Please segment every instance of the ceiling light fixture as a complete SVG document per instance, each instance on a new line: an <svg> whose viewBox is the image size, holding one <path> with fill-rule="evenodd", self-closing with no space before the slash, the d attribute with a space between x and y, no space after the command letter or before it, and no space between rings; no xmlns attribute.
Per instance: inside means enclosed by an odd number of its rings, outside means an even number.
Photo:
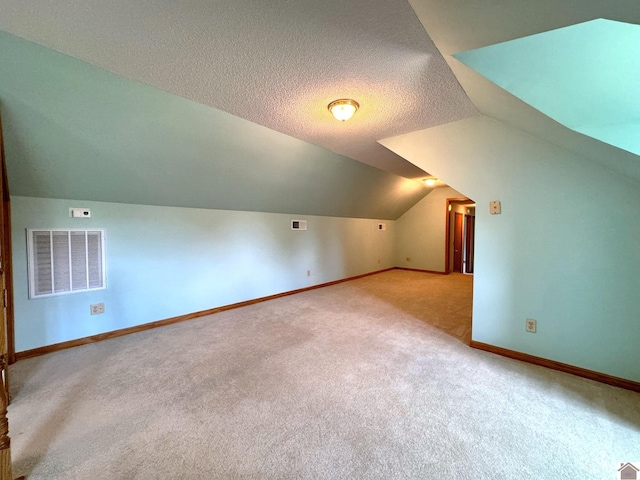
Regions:
<svg viewBox="0 0 640 480"><path fill-rule="evenodd" d="M359 109L359 104L355 100L349 99L339 99L334 101L333 101L328 105L328 109L333 115L337 120L344 122L350 119L355 113Z"/></svg>
<svg viewBox="0 0 640 480"><path fill-rule="evenodd" d="M430 187L434 186L437 180L436 178L428 178L424 180L425 185Z"/></svg>

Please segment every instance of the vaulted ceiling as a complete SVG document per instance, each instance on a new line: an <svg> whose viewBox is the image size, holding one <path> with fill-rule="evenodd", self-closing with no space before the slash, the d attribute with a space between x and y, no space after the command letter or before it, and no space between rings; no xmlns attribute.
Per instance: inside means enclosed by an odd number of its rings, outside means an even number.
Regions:
<svg viewBox="0 0 640 480"><path fill-rule="evenodd" d="M287 161L277 167L280 173L294 167L296 181L306 175L329 180L316 186L320 190L338 178L340 169L349 158L391 173L391 178L355 168L345 181L353 188L357 178L379 178L363 188L362 198L370 199L372 190L386 184L385 199L395 199L394 208L376 211L390 219L429 191L413 182L396 179L395 175L416 181L427 173L379 144L382 139L441 125L482 114L500 120L615 171L640 180L640 158L635 154L569 129L519 98L465 64L453 55L601 18L640 25L640 3L635 0L604 2L597 0L489 0L463 1L441 0L328 0L323 2L279 0L264 2L249 0L191 0L183 3L164 0L89 2L82 0L0 0L0 29L137 82L211 109L205 113L192 106L180 108L166 96L156 100L172 104L161 123L174 118L189 118L182 127L171 126L172 131L189 128L201 140L187 156L196 159L189 167L212 176L221 173L209 165L213 157L204 151L220 147L207 141L207 132L252 154L256 161L230 167L245 192L253 190L257 199L248 207L238 201L224 208L258 209L257 203L268 202L268 191L259 192L259 181L269 178L278 189L293 184L273 169L283 145L287 143ZM173 168L167 151L176 156L181 148L165 149L156 146L136 157L140 163L154 157L161 169L146 164L134 172L151 171L159 180L162 171ZM335 121L326 109L329 101L345 97L355 98L362 106L353 119L345 123ZM177 199L150 200L130 194L129 201L180 204ZM297 200L311 184L307 182L291 193ZM247 138L258 145L243 145L241 124L247 127ZM296 150L307 163L296 164L290 153ZM334 165L329 175L321 164L327 157ZM277 200L268 207L275 211L287 211ZM221 121L227 125L221 134L211 126ZM262 151L269 160L261 168L258 163ZM615 98L617 90L613 84L607 94ZM318 198L309 201L308 211L317 214L312 205ZM126 118L124 105L115 118ZM105 191L102 199L109 200L115 193ZM136 89L133 83L124 83L122 89ZM84 195L91 192L78 190L67 194ZM109 134L121 135L110 125ZM328 158L322 149L338 155ZM253 183L239 178L255 176ZM268 134L262 127L285 136ZM610 44L612 54L620 45ZM334 196L344 185L329 192Z"/></svg>
<svg viewBox="0 0 640 480"><path fill-rule="evenodd" d="M226 112L360 161L409 178L423 178L425 173L378 144L379 139L466 118L477 112L407 2L394 0L255 1L251 0L192 0L184 3L167 0L88 2L81 0L65 0L60 2L0 0L0 29L130 78ZM329 113L326 106L333 100L344 97L356 99L362 105L357 116L341 125Z"/></svg>
<svg viewBox="0 0 640 480"><path fill-rule="evenodd" d="M409 0L417 15L467 94L481 114L492 117L565 149L582 157L640 182L640 157L626 150L618 148L575 131L561 124L494 83L460 61L453 55L493 45L598 19L604 19L640 25L640 2L633 0L621 0L613 2L604 2L597 0L512 0L508 1L496 0L460 1L440 0ZM606 93L607 98L618 103L638 102L637 94L629 98L629 89L621 89L616 78L611 78ZM630 48L605 37L602 48L609 50L611 59L619 58L621 50L640 51L640 45ZM560 58L566 54L556 45L543 53L550 57ZM577 75L573 78L579 78L582 84L587 84L593 80L588 73ZM566 75L566 68L558 71L549 71L548 75ZM535 52L524 51L522 61ZM618 67L631 72L631 64ZM589 65L590 71L598 70L598 65ZM604 65L600 65L600 74L605 75Z"/></svg>
<svg viewBox="0 0 640 480"><path fill-rule="evenodd" d="M640 75L640 25L602 19L598 19L549 31L456 54L455 58L523 101L565 126L575 131L636 154L640 154L640 96L637 92Z"/></svg>

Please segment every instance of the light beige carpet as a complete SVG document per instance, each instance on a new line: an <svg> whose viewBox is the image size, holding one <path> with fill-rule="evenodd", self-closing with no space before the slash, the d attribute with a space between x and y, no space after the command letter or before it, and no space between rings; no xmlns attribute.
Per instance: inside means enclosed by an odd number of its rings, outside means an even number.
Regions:
<svg viewBox="0 0 640 480"><path fill-rule="evenodd" d="M640 394L473 350L467 346L472 277L458 275L442 276L396 270L179 324L18 362L12 368L14 401L9 411L15 474L34 479L286 479L614 479L619 462L640 461Z"/></svg>

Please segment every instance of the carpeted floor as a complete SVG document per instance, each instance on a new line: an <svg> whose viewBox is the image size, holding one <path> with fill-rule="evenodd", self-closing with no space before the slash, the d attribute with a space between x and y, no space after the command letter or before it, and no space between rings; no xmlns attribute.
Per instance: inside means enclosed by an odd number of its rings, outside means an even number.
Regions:
<svg viewBox="0 0 640 480"><path fill-rule="evenodd" d="M11 367L13 402L9 410L15 474L37 479L483 479L615 479L620 462L640 461L640 394L489 354L469 348L472 277L460 275L443 276L396 270L191 321L18 362Z"/></svg>

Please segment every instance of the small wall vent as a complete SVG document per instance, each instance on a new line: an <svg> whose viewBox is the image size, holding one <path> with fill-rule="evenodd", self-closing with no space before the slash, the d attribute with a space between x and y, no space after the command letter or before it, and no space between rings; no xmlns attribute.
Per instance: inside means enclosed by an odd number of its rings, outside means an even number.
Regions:
<svg viewBox="0 0 640 480"><path fill-rule="evenodd" d="M291 220L291 230L307 230L307 221L305 220Z"/></svg>

